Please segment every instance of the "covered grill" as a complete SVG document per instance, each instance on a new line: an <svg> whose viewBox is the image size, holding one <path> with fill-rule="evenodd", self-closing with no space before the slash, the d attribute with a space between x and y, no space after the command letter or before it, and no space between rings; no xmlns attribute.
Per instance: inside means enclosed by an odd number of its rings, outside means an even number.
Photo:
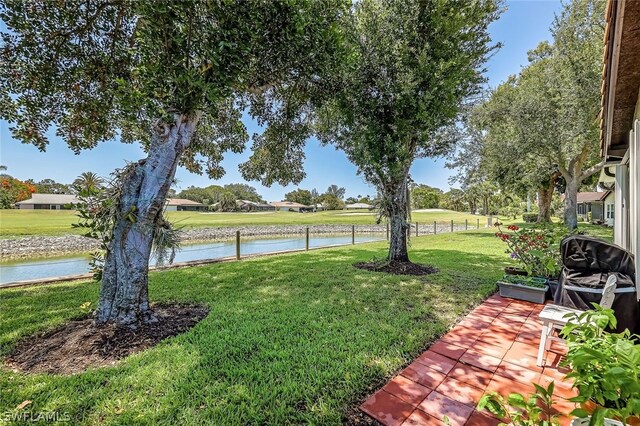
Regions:
<svg viewBox="0 0 640 426"><path fill-rule="evenodd" d="M592 309L592 302L599 303L602 296L602 291L609 275L615 275L617 279L616 295L612 308L618 321L617 331L628 329L633 333L640 333L640 305L638 301L636 289L634 259L633 255L627 251L613 244L608 243L595 238L577 235L564 238L561 243L561 252L563 267L559 282L559 286L554 297L554 303L559 305L582 310Z"/></svg>

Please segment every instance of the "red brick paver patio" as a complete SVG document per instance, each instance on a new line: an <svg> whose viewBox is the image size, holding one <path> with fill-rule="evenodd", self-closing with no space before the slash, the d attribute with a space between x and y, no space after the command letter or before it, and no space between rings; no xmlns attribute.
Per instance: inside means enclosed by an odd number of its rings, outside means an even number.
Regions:
<svg viewBox="0 0 640 426"><path fill-rule="evenodd" d="M496 426L500 421L487 412L478 412L475 408L479 400L485 392L495 391L505 396L513 392L528 394L534 391L533 382L546 386L551 380L555 380L554 409L559 413L568 414L576 405L566 400L577 394L569 382L563 380L565 371L557 365L566 349L556 341L546 356L545 365L541 368L535 364L542 323L538 319L538 315L544 306L493 295L470 313L444 336L383 387L371 396L360 406L361 410L385 425L444 425L445 415L451 425ZM570 423L569 417L561 417L562 425Z"/></svg>

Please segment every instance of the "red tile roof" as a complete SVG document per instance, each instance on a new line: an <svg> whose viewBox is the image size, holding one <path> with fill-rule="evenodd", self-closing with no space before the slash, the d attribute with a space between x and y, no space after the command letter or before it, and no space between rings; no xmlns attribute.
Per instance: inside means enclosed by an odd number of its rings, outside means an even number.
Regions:
<svg viewBox="0 0 640 426"><path fill-rule="evenodd" d="M200 206L204 206L204 204L193 201L192 200L175 198L168 198L166 204L169 205L181 205Z"/></svg>
<svg viewBox="0 0 640 426"><path fill-rule="evenodd" d="M610 191L606 191L602 192L579 192L577 195L577 202L580 203L602 201L609 195Z"/></svg>

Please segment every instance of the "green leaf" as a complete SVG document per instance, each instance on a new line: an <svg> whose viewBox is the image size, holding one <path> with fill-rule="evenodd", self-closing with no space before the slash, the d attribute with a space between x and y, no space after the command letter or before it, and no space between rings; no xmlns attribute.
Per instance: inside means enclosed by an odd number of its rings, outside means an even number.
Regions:
<svg viewBox="0 0 640 426"><path fill-rule="evenodd" d="M598 406L592 414L591 413L591 418L589 424L589 426L600 426L604 424L605 413L603 409L599 407Z"/></svg>
<svg viewBox="0 0 640 426"><path fill-rule="evenodd" d="M577 408L570 412L570 414L573 416L581 418L585 418L589 416L589 412L581 408Z"/></svg>
<svg viewBox="0 0 640 426"><path fill-rule="evenodd" d="M507 401L509 405L516 407L522 408L526 406L527 405L524 396L518 393L510 393L508 397Z"/></svg>

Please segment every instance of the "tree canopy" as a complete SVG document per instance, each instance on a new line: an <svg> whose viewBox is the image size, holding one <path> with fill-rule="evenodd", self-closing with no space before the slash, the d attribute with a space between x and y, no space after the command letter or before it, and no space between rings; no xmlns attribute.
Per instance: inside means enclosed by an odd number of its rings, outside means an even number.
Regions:
<svg viewBox="0 0 640 426"><path fill-rule="evenodd" d="M302 177L302 154L284 148L290 145L301 146L310 132L306 118L311 93L320 82L323 67L332 66L340 36L338 20L347 6L343 0L325 0L309 2L250 2L167 1L149 2L103 1L92 2L79 0L64 2L9 0L0 4L0 17L11 31L2 34L0 70L0 116L13 123L11 130L16 138L44 150L50 141L46 133L51 127L76 152L118 137L124 142L141 142L148 150L151 139L149 129L173 118L174 114L200 115L200 124L179 162L191 171L218 178L225 172L219 164L225 151L241 152L249 138L240 114L245 110L267 128L262 135L253 135L255 168L245 164L244 171L260 171L267 183L299 181Z"/></svg>
<svg viewBox="0 0 640 426"><path fill-rule="evenodd" d="M340 187L337 185L333 184L328 187L326 192L325 193L325 194L330 195L334 195L337 199L341 200L345 197L346 190L344 187Z"/></svg>
<svg viewBox="0 0 640 426"><path fill-rule="evenodd" d="M0 117L12 123L10 129L15 138L44 150L49 142L47 133L50 128L76 152L92 148L101 142L117 138L124 142L140 142L148 156L119 170L112 181L118 185L113 203L107 210L112 216L103 222L111 227L104 235L109 239L102 277L100 300L96 317L98 323L114 322L131 326L155 320L148 301L148 265L153 240L168 224L161 214L178 165L216 179L224 173L221 163L225 151L242 152L250 136L241 120L244 111L266 129L261 135L253 134L253 160L242 167L244 175L259 176L265 184L297 182L303 178L301 147L312 130L309 114L312 104L326 88L325 76L341 58L342 18L350 4L344 0L266 2L258 0L223 2L202 0L178 1L71 0L66 2L7 0L0 3L0 16L9 31L1 33L0 62Z"/></svg>
<svg viewBox="0 0 640 426"><path fill-rule="evenodd" d="M308 206L313 205L313 199L311 191L299 188L286 194L285 195L285 200L298 203Z"/></svg>
<svg viewBox="0 0 640 426"><path fill-rule="evenodd" d="M411 198L412 208L419 209L438 208L440 205L440 198L443 193L442 190L422 184L418 184L411 187Z"/></svg>
<svg viewBox="0 0 640 426"><path fill-rule="evenodd" d="M367 181L375 186L382 195L382 210L391 222L391 243L389 260L408 260L406 240L408 205L407 195L409 170L415 158L441 155L449 151L454 142L443 129L454 126L461 106L466 99L477 94L484 79L482 74L485 61L493 49L488 31L489 24L499 16L499 6L496 1L488 0L475 1L457 0L447 2L414 0L408 1L388 1L364 0L354 4L345 39L349 53L348 60L333 71L335 91L322 112L319 122L321 140L343 150Z"/></svg>
<svg viewBox="0 0 640 426"><path fill-rule="evenodd" d="M462 175L483 175L500 184L503 188L520 193L537 190L540 203L540 219L548 220L552 194L561 176L565 184L565 221L570 228L576 227L576 195L581 183L602 168L597 149L599 132L598 119L600 104L601 60L603 53L604 3L597 0L575 0L566 4L551 28L554 41L541 43L529 53L529 64L516 76L512 76L493 91L488 99L472 112L468 129L471 136L452 164L462 168Z"/></svg>

